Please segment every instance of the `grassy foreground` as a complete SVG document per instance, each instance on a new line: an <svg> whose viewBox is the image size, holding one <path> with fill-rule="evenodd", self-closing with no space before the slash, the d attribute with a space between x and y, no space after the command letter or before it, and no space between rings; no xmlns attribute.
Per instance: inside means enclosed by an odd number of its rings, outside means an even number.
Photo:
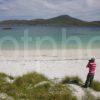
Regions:
<svg viewBox="0 0 100 100"><path fill-rule="evenodd" d="M95 90L96 91L100 91L100 82L98 81L94 81L91 88Z"/></svg>
<svg viewBox="0 0 100 100"><path fill-rule="evenodd" d="M80 86L81 84L82 86L83 82L79 77L75 76L76 77L68 77L62 78L64 79L60 82L63 84L70 83L68 84L73 83ZM98 92L100 92L100 82L95 80L94 80L92 85L91 88L92 89Z"/></svg>
<svg viewBox="0 0 100 100"><path fill-rule="evenodd" d="M54 83L50 80L44 76L40 74L37 74L36 72L32 72L34 73L31 73L24 75L21 77L13 78L4 74L1 73L0 76L0 93L5 93L9 96L13 97L14 99L15 100L77 100L75 96L74 96L72 92L68 87L67 85L61 84L56 84ZM7 81L7 77L8 78L11 80L13 80L13 82Z"/></svg>
<svg viewBox="0 0 100 100"><path fill-rule="evenodd" d="M3 93L5 93L8 97L5 99L2 100L77 100L77 98L73 93L73 92L70 88L69 84L73 83L80 86L81 83L83 83L81 79L78 77L65 77L61 82L57 83L55 83L43 75L39 74L35 72L31 73L29 73L20 77L18 77L14 78L3 73L0 73L0 94ZM96 91L100 91L100 82L96 81L95 80L91 88L95 90ZM88 93L87 92L83 100L92 100L93 98L93 96L92 96ZM8 99L9 96L13 98ZM88 97L90 99L85 99ZM98 100L97 98L96 100Z"/></svg>

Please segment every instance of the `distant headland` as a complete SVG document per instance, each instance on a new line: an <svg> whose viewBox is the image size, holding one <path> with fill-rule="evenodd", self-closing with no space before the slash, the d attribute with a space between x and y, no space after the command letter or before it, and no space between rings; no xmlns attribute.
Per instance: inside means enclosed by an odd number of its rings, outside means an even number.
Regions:
<svg viewBox="0 0 100 100"><path fill-rule="evenodd" d="M100 28L100 21L94 21L90 22L77 19L67 15L60 15L62 16L53 17L55 18L45 19L39 19L25 20L10 20L0 21L0 26L5 26L20 25L47 25L50 26L48 25L52 26L54 25L55 26L99 26Z"/></svg>

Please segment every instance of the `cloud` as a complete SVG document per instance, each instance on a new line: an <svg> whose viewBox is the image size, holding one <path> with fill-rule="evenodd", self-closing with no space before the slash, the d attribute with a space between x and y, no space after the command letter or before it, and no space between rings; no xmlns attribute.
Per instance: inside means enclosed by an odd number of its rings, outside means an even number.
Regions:
<svg viewBox="0 0 100 100"><path fill-rule="evenodd" d="M91 7L93 7L100 8L100 0L87 0L88 5Z"/></svg>
<svg viewBox="0 0 100 100"><path fill-rule="evenodd" d="M100 16L100 0L0 0L0 19L25 19L42 18L48 18L60 15L72 15L70 16L74 17L85 20L100 20L100 18L97 16Z"/></svg>

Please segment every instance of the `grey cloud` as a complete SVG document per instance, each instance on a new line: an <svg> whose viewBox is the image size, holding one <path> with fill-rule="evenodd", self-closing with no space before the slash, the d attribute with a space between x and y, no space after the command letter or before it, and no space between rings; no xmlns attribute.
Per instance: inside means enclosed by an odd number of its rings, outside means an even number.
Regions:
<svg viewBox="0 0 100 100"><path fill-rule="evenodd" d="M31 19L36 18L47 18L56 16L64 14L63 15L67 14L65 15L72 15L70 16L85 20L100 20L100 18L97 16L100 16L100 5L99 7L100 3L99 4L100 0L0 0L0 15L1 15L2 13L2 17L0 16L1 19L2 19L3 16L4 19L9 18L7 19L15 18L19 18L17 19L24 18L33 18Z"/></svg>

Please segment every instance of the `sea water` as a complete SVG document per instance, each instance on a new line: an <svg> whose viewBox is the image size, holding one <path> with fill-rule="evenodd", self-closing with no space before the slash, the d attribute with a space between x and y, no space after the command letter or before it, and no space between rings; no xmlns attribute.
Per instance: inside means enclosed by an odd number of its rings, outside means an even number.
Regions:
<svg viewBox="0 0 100 100"><path fill-rule="evenodd" d="M95 49L100 48L100 27L82 27L68 26L64 27L60 26L40 26L42 25L35 26L31 26L25 25L27 26L14 26L10 28L12 29L2 29L4 28L0 27L0 49L38 49L36 48L43 49L56 49L65 48L69 49L86 48L93 48L91 49L97 48Z"/></svg>

